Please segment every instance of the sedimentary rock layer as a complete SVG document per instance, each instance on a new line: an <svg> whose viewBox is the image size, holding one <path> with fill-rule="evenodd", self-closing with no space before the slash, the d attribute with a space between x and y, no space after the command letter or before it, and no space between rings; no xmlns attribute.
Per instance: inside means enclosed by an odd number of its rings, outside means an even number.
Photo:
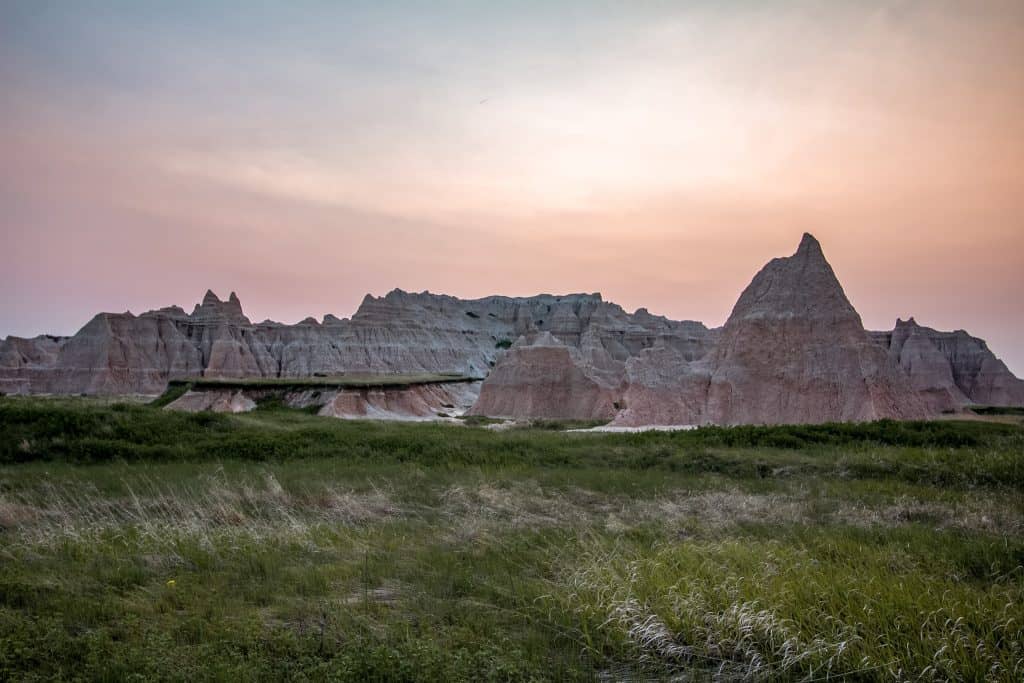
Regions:
<svg viewBox="0 0 1024 683"><path fill-rule="evenodd" d="M602 417L613 413L616 426L688 424L757 424L921 418L961 409L968 404L1024 405L1020 383L981 341L962 333L940 333L900 322L893 333L867 333L815 238L805 234L794 256L770 261L743 291L723 329L696 331L694 344L681 343L682 330L627 353L625 363L608 355L609 342L591 343L584 334L577 349L557 349L546 343L519 342L486 379L474 413L517 417Z"/></svg>
<svg viewBox="0 0 1024 683"><path fill-rule="evenodd" d="M667 401L675 410L662 410L657 419L678 424L750 424L868 420L880 418L922 418L930 414L904 375L870 338L813 236L805 235L793 257L772 259L755 277L741 295L710 354L694 364L652 355L642 356L631 369L626 411L616 421L627 426L649 422L652 403ZM666 375L661 367L676 367L676 371Z"/></svg>
<svg viewBox="0 0 1024 683"><path fill-rule="evenodd" d="M465 414L476 401L480 390L480 382L464 383L438 383L422 384L406 387L384 387L373 389L345 389L329 394L318 415L348 419L376 419L413 421L457 417Z"/></svg>
<svg viewBox="0 0 1024 683"><path fill-rule="evenodd" d="M899 366L908 376L914 388L934 412L954 412L967 405L998 406L1024 406L1024 382L1013 375L1002 361L989 350L985 341L970 335L966 331L942 332L918 325L912 317L908 321L898 320L892 332L871 332L874 342L887 350L890 360Z"/></svg>
<svg viewBox="0 0 1024 683"><path fill-rule="evenodd" d="M128 313L100 313L71 338L8 339L0 343L0 391L11 393L160 394L170 380L194 377L227 378L308 377L318 375L443 373L483 377L517 337L532 339L546 332L570 345L584 344L603 357L602 366L616 373L631 354L661 341L693 353L705 345L708 332L700 323L680 323L639 311L633 316L595 294L543 295L526 298L492 297L465 301L450 296L393 291L382 298L367 296L351 320L326 315L322 323L310 318L291 326L268 321L254 324L245 316L234 292L225 302L210 291L190 315L177 306L135 315Z"/></svg>
<svg viewBox="0 0 1024 683"><path fill-rule="evenodd" d="M900 320L892 332L866 332L815 238L806 234L794 256L768 262L743 292L723 329L709 329L699 322L669 320L641 309L631 314L597 294L543 295L524 298L496 296L473 300L396 290L380 298L367 295L351 320L329 315L291 325L250 321L234 292L224 301L209 291L190 313L174 305L135 316L131 313L99 313L72 337L9 338L0 342L0 393L161 394L170 380L192 378L295 378L341 375L439 373L486 377L472 413L517 418L613 419L620 425L805 422L919 417L960 410L969 405L1024 405L1024 384L978 339L962 331L942 332ZM341 392L332 403L337 414L376 416L437 413L436 406L456 403L423 390L424 396ZM246 409L238 393L188 398L203 409Z"/></svg>
<svg viewBox="0 0 1024 683"><path fill-rule="evenodd" d="M593 364L586 362L579 350L561 342L548 331L531 344L517 344L490 374L484 384L479 398L472 410L472 414L504 417L527 418L588 419L612 419L617 411L615 400L619 390L618 383L606 384Z"/></svg>
<svg viewBox="0 0 1024 683"><path fill-rule="evenodd" d="M274 398L291 407L298 408L319 407L318 415L347 419L373 419L410 421L431 420L461 416L473 405L479 394L480 382L435 382L404 385L357 388L290 390L203 387L189 391L166 406L167 410L194 412L208 411L237 413L250 411L256 408L259 401Z"/></svg>

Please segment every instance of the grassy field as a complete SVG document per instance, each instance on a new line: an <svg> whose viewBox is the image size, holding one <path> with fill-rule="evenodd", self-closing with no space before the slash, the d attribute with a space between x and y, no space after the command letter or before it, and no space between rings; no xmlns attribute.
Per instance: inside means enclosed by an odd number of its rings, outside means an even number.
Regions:
<svg viewBox="0 0 1024 683"><path fill-rule="evenodd" d="M659 680L1022 680L1024 666L1024 427L980 421L719 429L635 434L565 433L552 423L494 433L483 426L335 421L271 405L244 415L178 414L143 405L0 398L0 680Z"/></svg>

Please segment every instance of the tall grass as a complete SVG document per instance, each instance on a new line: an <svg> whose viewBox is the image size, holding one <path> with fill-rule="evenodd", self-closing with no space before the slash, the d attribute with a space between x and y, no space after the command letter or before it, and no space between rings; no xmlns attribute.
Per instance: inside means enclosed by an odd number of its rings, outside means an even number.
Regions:
<svg viewBox="0 0 1024 683"><path fill-rule="evenodd" d="M791 678L808 680L828 677L903 680L1019 680L1024 673L1024 590L1021 579L1024 543L930 532L919 528L861 530L829 527L788 533L783 529L758 529L730 539L659 545L653 549L619 544L573 561L565 583L569 591L558 595L559 607L618 630L641 656L661 662L669 669L698 666L731 679Z"/></svg>
<svg viewBox="0 0 1024 683"><path fill-rule="evenodd" d="M446 424L398 424L332 420L286 409L258 411L250 415L182 414L131 404L99 405L83 400L0 399L0 463L43 461L97 462L110 461L203 461L213 458L267 461L328 457L346 461L413 462L428 466L454 466L614 468L699 473L714 472L739 478L792 477L796 471L854 478L889 479L954 486L1008 486L1024 489L1024 466L1015 455L1024 449L1024 429L1011 425L974 422L892 422L803 426L706 428L689 431L628 434L565 434L550 429L550 424L498 433Z"/></svg>
<svg viewBox="0 0 1024 683"><path fill-rule="evenodd" d="M176 414L146 406L3 399L0 413L0 680L793 680L1021 680L1024 672L1024 509L1021 429L1004 425L929 423L695 430L687 433L577 434L539 427L496 432L480 427L339 422L269 405L247 416Z"/></svg>

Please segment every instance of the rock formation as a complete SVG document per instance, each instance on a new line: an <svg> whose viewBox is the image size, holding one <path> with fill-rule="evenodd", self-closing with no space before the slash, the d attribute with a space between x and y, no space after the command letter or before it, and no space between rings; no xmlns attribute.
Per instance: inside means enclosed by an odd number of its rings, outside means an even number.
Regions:
<svg viewBox="0 0 1024 683"><path fill-rule="evenodd" d="M55 351L40 358L25 355L0 368L0 388L5 391L28 380L26 393L78 393L111 395L137 393L159 393L170 377L195 375L202 371L201 355L178 324L179 310L164 309L136 317L130 313L116 314L105 313L97 315L76 334L59 342Z"/></svg>
<svg viewBox="0 0 1024 683"><path fill-rule="evenodd" d="M0 391L12 393L160 394L169 380L200 376L212 378L307 377L317 375L440 373L483 377L511 342L524 334L529 340L546 331L574 345L584 338L594 351L606 354L608 363L621 365L630 354L654 343L658 338L673 337L681 347L699 347L707 330L698 323L679 323L644 314L637 321L618 306L602 301L600 294L541 295L527 298L493 297L465 301L450 296L393 291L382 298L367 296L351 320L326 315L322 324L310 318L292 326L268 321L252 325L234 292L225 303L209 290L190 315L176 306L140 314L100 313L71 338L8 339L0 343Z"/></svg>
<svg viewBox="0 0 1024 683"><path fill-rule="evenodd" d="M579 350L556 339L551 332L546 331L529 344L524 339L515 345L484 382L479 399L471 410L473 414L501 417L574 419L612 419L617 411L614 399L619 392L618 383L610 384L592 364L586 362Z"/></svg>
<svg viewBox="0 0 1024 683"><path fill-rule="evenodd" d="M221 389L205 391L189 391L168 405L165 409L188 412L201 412L205 411L238 413L251 411L257 407L256 402L241 389Z"/></svg>
<svg viewBox="0 0 1024 683"><path fill-rule="evenodd" d="M45 391L49 372L56 365L62 345L66 342L66 338L46 335L42 335L32 338L22 338L10 336L0 342L0 392L14 394L41 393Z"/></svg>
<svg viewBox="0 0 1024 683"><path fill-rule="evenodd" d="M552 416L604 416L609 402L615 410L615 425L684 424L758 424L924 418L944 411L961 409L970 402L993 404L1024 404L1017 388L1021 384L979 341L960 333L909 334L905 329L888 336L867 332L816 241L807 233L793 256L771 260L743 291L723 329L696 330L688 342L678 328L638 348L619 347L613 334L594 344L582 336L580 354L522 347L501 360L484 383L474 413L521 417ZM632 322L645 321L647 311L637 311ZM601 410L591 412L599 395Z"/></svg>
<svg viewBox="0 0 1024 683"><path fill-rule="evenodd" d="M934 412L955 412L968 405L995 406L1024 406L1024 382L1013 375L1002 361L989 350L986 343L962 330L943 332L919 325L911 317L908 321L898 320L892 332L871 332L874 342L888 351L889 358L906 373L915 389Z"/></svg>
<svg viewBox="0 0 1024 683"><path fill-rule="evenodd" d="M166 406L166 409L193 412L205 411L239 413L256 409L258 401L273 398L292 408L319 407L318 415L349 419L372 419L414 421L460 417L473 405L479 394L480 382L449 381L445 382L426 382L392 386L279 389L257 386L252 388L226 387L206 387L190 390Z"/></svg>
<svg viewBox="0 0 1024 683"><path fill-rule="evenodd" d="M814 238L806 234L794 256L770 261L743 292L724 327L710 330L699 322L669 320L640 309L631 314L597 294L543 295L521 298L494 296L473 300L395 290L380 298L367 295L350 320L329 315L289 325L268 321L252 324L233 291L225 302L209 290L190 314L176 305L137 315L130 313L99 313L72 337L8 338L0 342L0 393L161 394L170 380L193 378L298 378L318 376L435 373L485 378L472 413L519 418L613 419L620 425L805 422L919 417L960 410L969 405L1024 405L1024 386L982 342L962 331L941 332L900 320L892 332L866 332ZM340 392L324 407L330 414L428 416L467 400L463 392L456 401L429 388L402 395L386 391ZM250 395L229 394L180 401L204 409L249 409Z"/></svg>
<svg viewBox="0 0 1024 683"><path fill-rule="evenodd" d="M405 387L383 387L371 389L344 389L330 394L318 415L348 419L373 419L415 421L462 416L475 402L479 394L480 382L463 382L459 383L436 383L422 384Z"/></svg>
<svg viewBox="0 0 1024 683"><path fill-rule="evenodd" d="M905 377L870 338L813 236L805 234L795 255L771 260L755 277L741 295L709 354L692 362L667 349L644 353L629 365L623 412L618 415L615 423L626 426L645 424L759 424L865 420L881 418L923 418L929 413Z"/></svg>
<svg viewBox="0 0 1024 683"><path fill-rule="evenodd" d="M858 421L882 418L923 418L929 414L905 377L870 338L824 256L818 241L807 233L792 257L772 259L756 276L740 296L708 361L710 378L703 421L724 424L843 421Z"/></svg>

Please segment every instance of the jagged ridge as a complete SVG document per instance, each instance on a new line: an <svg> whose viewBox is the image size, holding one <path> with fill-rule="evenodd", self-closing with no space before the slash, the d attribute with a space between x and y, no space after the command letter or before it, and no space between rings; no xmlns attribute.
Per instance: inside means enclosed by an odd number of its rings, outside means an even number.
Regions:
<svg viewBox="0 0 1024 683"><path fill-rule="evenodd" d="M234 291L225 302L210 290L188 315L177 305L145 313L100 313L72 337L9 338L0 342L0 391L15 393L158 394L170 380L192 377L308 377L317 375L441 373L487 377L473 413L515 417L614 417L620 424L795 422L924 416L974 405L1024 405L1024 386L980 340L962 331L941 332L900 320L892 332L866 332L815 238L805 233L794 256L770 260L741 294L724 328L710 330L699 322L670 320L641 309L631 314L597 294L542 295L520 298L496 296L473 300L395 290L380 298L367 295L351 320L330 315L289 325L268 321L252 324Z"/></svg>

